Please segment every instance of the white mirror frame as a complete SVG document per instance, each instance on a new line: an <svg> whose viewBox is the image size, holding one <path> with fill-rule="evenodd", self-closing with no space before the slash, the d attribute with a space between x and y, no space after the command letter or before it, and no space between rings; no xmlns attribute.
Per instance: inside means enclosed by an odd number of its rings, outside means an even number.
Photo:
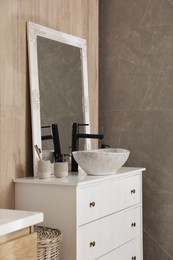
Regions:
<svg viewBox="0 0 173 260"><path fill-rule="evenodd" d="M33 165L34 177L38 177L38 161L39 159L34 148L34 145L38 145L39 148L42 149L41 136L41 128L40 107L40 103L39 80L38 74L37 43L37 36L45 37L46 38L67 44L80 48L81 52L82 69L83 91L83 101L82 99L83 107L84 123L89 124L86 128L86 133L90 133L90 126L89 105L88 82L87 57L87 49L86 40L81 38L77 37L61 32L49 28L29 21L27 23L28 55L29 53L29 68L30 90L31 116L32 128L32 134L33 156ZM91 149L91 143L90 139L86 139L85 145L85 149Z"/></svg>

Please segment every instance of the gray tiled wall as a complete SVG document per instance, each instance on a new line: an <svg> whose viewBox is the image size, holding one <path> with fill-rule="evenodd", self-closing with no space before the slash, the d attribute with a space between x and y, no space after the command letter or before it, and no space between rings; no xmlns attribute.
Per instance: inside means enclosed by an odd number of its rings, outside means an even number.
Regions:
<svg viewBox="0 0 173 260"><path fill-rule="evenodd" d="M146 167L146 171L143 175L143 204L144 226L144 260L169 260L173 259L173 1L169 0L100 0L100 79L99 116L100 130L105 136L105 142L114 147L121 147L129 149L131 153L129 158L128 165L133 166Z"/></svg>

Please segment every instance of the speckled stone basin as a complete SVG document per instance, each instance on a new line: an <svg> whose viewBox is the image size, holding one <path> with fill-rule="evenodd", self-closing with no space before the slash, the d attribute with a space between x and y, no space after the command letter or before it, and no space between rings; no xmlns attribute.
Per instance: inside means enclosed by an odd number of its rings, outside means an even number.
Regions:
<svg viewBox="0 0 173 260"><path fill-rule="evenodd" d="M73 152L73 156L76 161L81 168L89 175L103 175L114 174L124 165L128 158L130 153L128 150L120 148L108 148L104 149L86 150L85 150Z"/></svg>

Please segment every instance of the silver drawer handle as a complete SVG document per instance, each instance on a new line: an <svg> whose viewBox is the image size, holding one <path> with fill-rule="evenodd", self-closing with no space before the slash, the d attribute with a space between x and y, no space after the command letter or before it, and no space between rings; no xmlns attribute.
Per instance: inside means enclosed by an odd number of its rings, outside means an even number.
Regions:
<svg viewBox="0 0 173 260"><path fill-rule="evenodd" d="M134 257L133 255L132 260L136 260L137 259L135 255Z"/></svg>
<svg viewBox="0 0 173 260"><path fill-rule="evenodd" d="M131 227L135 227L136 225L136 223L134 221L132 224L131 222Z"/></svg>
<svg viewBox="0 0 173 260"><path fill-rule="evenodd" d="M93 242L90 242L90 247L95 247L96 244L95 241L91 241Z"/></svg>
<svg viewBox="0 0 173 260"><path fill-rule="evenodd" d="M91 207L95 207L95 202L93 201L94 202L90 202L89 206Z"/></svg>
<svg viewBox="0 0 173 260"><path fill-rule="evenodd" d="M131 192L131 194L135 194L136 190L134 189L132 189Z"/></svg>

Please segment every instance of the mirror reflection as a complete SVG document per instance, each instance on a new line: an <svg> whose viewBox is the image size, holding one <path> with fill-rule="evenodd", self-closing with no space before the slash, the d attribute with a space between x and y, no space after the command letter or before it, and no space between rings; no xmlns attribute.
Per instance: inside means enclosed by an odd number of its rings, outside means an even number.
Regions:
<svg viewBox="0 0 173 260"><path fill-rule="evenodd" d="M71 138L71 128L73 122L83 122L82 93L83 84L82 81L82 73L81 52L80 48L38 36L37 39L38 67L39 84L40 94L40 104L41 126L46 126L52 124L58 123L59 136L60 140L61 152L64 154L70 154ZM44 140L42 143L42 150L53 150L53 144L52 140ZM42 135L49 134L50 129L42 128ZM81 146L81 150L85 148Z"/></svg>

